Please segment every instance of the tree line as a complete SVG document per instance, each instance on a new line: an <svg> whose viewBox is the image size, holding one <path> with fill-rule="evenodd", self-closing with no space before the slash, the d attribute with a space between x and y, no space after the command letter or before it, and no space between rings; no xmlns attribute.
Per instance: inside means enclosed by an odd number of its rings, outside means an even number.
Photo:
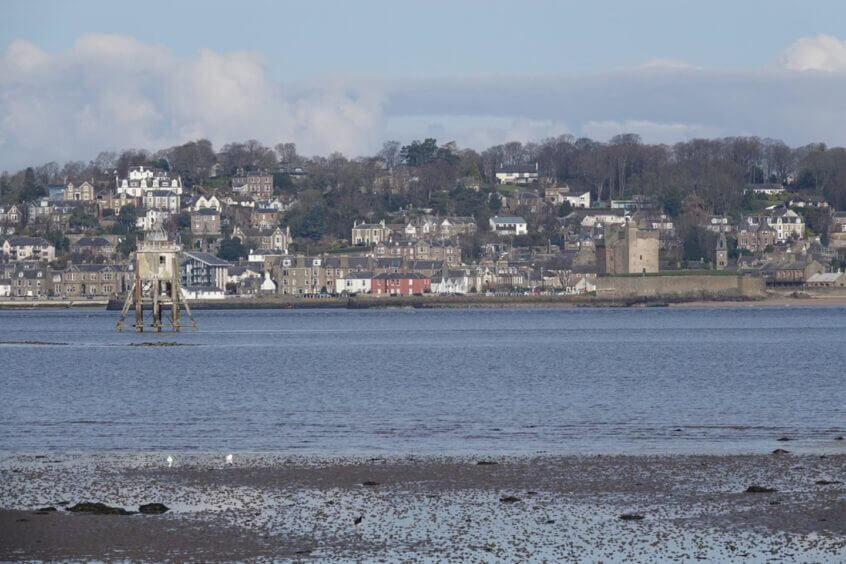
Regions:
<svg viewBox="0 0 846 564"><path fill-rule="evenodd" d="M792 148L779 140L748 137L691 140L670 145L645 144L637 134L623 134L604 142L565 135L535 143L508 142L479 151L459 147L454 143L438 144L436 139L416 140L406 145L390 140L374 155L349 158L339 153L308 157L300 156L294 143L286 142L270 147L255 140L227 143L218 150L205 138L154 152L136 149L114 152L102 152L89 162L50 163L0 175L0 203L25 202L46 194L46 185L85 180L113 181L114 175L125 176L130 166L143 165L160 168L181 176L186 187L197 185L227 187L229 177L241 168L275 171L276 192L295 194L298 203L284 218L296 236L317 242L324 238L347 238L355 219L380 220L402 209L432 209L435 213L474 216L483 227L489 217L500 209L501 202L494 178L501 165L537 164L541 178L570 185L574 191L590 191L594 200L606 200L640 194L656 199L670 216L685 224L709 214L739 214L749 203L745 189L749 184L792 183L793 188L821 194L837 209L846 209L846 149L818 143ZM295 182L279 166L303 166L309 174ZM560 210L552 210L530 221L550 224ZM399 183L403 189L396 189L397 178L414 179ZM386 178L395 183L393 189L386 188Z"/></svg>

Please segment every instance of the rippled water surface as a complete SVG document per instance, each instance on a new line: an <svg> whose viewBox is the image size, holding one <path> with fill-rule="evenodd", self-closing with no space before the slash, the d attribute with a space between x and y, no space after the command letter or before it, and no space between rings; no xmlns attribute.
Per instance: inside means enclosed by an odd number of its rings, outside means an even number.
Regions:
<svg viewBox="0 0 846 564"><path fill-rule="evenodd" d="M832 439L846 431L846 308L743 308L729 309L655 309L207 311L196 312L200 331L157 335L114 332L117 312L69 311L0 311L0 451L151 449L286 451L327 455L376 452L401 453L472 453L756 452L782 445L775 438L791 436L790 450L844 452L843 442ZM160 340L195 345L174 347L130 347L132 343ZM22 339L64 344L11 344Z"/></svg>

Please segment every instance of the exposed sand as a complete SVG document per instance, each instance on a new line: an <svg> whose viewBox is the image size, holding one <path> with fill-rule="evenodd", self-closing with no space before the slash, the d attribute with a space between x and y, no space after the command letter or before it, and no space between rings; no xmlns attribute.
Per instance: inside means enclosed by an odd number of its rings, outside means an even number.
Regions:
<svg viewBox="0 0 846 564"><path fill-rule="evenodd" d="M820 485L818 481L846 481L846 455L644 456L541 456L534 458L417 458L335 459L235 454L233 465L226 465L223 455L175 455L173 467L167 467L164 454L101 454L93 455L13 455L1 460L0 464L0 560L37 559L181 559L224 560L242 559L464 560L712 560L763 561L769 558L832 561L846 557L846 487L842 484ZM94 500L136 511L142 503L163 502L173 510L163 515L87 515L63 511L60 502L76 503ZM743 493L750 484L776 488L776 493ZM54 505L59 511L37 515L35 508ZM643 520L621 520L621 514L638 514Z"/></svg>
<svg viewBox="0 0 846 564"><path fill-rule="evenodd" d="M783 307L846 307L846 295L812 295L795 298L788 295L773 294L764 299L755 301L698 301L671 303L669 307L686 307L709 308L721 307L738 308Z"/></svg>

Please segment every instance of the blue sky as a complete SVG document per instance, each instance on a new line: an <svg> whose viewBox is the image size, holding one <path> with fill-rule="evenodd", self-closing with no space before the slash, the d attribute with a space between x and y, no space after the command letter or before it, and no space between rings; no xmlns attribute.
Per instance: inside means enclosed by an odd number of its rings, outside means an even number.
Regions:
<svg viewBox="0 0 846 564"><path fill-rule="evenodd" d="M397 76L444 76L472 74L543 74L605 71L641 63L654 58L680 59L697 66L735 68L764 66L795 39L818 34L844 35L845 2L745 1L690 1L680 0L629 2L500 1L352 2L317 0L306 2L257 1L251 2L147 1L143 2L31 0L5 3L0 31L0 45L24 38L53 53L68 49L82 32L127 34L149 43L166 45L177 55L189 56L204 47L220 51L249 50L264 53L270 74L277 80L296 80L315 75L352 73Z"/></svg>
<svg viewBox="0 0 846 564"><path fill-rule="evenodd" d="M646 141L668 143L700 136L756 135L781 138L794 146L814 141L846 145L846 2L746 1L559 2L549 1L310 2L84 1L46 1L4 2L0 33L0 169L53 160L90 159L100 150L155 149L203 136L219 144L254 137L268 144L294 140L306 155L339 150L351 156L374 152L386 138L408 140L429 135L475 148L512 140L529 141L562 134L607 139L619 132L639 132Z"/></svg>

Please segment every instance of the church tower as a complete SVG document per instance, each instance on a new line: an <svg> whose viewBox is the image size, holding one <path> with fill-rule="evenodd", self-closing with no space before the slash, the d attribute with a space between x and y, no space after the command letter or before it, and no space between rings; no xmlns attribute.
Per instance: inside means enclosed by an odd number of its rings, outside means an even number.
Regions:
<svg viewBox="0 0 846 564"><path fill-rule="evenodd" d="M717 270L724 270L728 265L728 258L727 241L724 232L721 232L718 239L715 250L715 266Z"/></svg>

